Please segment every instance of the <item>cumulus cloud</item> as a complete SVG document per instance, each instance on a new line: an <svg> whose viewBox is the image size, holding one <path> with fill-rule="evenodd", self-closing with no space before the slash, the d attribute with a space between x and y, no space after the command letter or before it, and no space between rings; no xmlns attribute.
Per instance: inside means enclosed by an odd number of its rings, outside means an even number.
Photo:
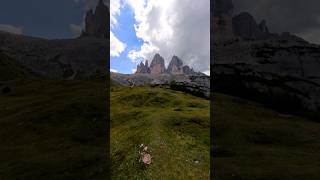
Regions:
<svg viewBox="0 0 320 180"><path fill-rule="evenodd" d="M119 57L121 53L125 50L126 46L126 44L120 41L112 32L111 30L110 33L110 56L113 57Z"/></svg>
<svg viewBox="0 0 320 180"><path fill-rule="evenodd" d="M3 31L15 34L23 34L23 28L8 24L0 24L0 31Z"/></svg>
<svg viewBox="0 0 320 180"><path fill-rule="evenodd" d="M121 0L111 0L110 5L110 23L111 27L113 27L117 26L118 22L117 21L116 16L120 15L121 10L120 12L120 10L122 2Z"/></svg>
<svg viewBox="0 0 320 180"><path fill-rule="evenodd" d="M76 37L80 36L84 26L83 24L79 25L74 24L70 24L69 27L70 31L73 33L74 37Z"/></svg>
<svg viewBox="0 0 320 180"><path fill-rule="evenodd" d="M114 72L117 73L118 71L114 69L110 69L110 72Z"/></svg>
<svg viewBox="0 0 320 180"><path fill-rule="evenodd" d="M204 71L203 73L209 76L210 76L210 70L206 70L208 71Z"/></svg>
<svg viewBox="0 0 320 180"><path fill-rule="evenodd" d="M209 70L210 56L210 0L204 0L199 1L187 0L126 0L126 3L129 4L133 11L135 16L136 24L134 25L137 37L142 39L144 43L140 50L133 50L129 52L128 57L134 61L139 61L142 59L151 59L155 53L160 53L164 58L167 66L172 56L175 55L179 56L187 65L191 66L196 70L204 72Z"/></svg>
<svg viewBox="0 0 320 180"><path fill-rule="evenodd" d="M143 60L150 58L150 55L155 54L157 52L159 52L159 48L153 45L148 43L149 42L145 42L141 47L139 51L135 50L133 50L129 51L128 56L131 60L133 62L137 63Z"/></svg>

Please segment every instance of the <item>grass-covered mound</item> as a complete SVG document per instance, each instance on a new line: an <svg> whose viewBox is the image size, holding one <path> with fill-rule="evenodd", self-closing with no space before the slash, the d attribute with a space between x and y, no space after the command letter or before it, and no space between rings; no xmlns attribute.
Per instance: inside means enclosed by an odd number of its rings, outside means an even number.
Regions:
<svg viewBox="0 0 320 180"><path fill-rule="evenodd" d="M214 110L213 118L214 122L214 164L213 164L215 180L243 180L270 180L281 180L285 179L296 180L316 180L320 179L320 123L294 116L277 113L258 104L242 99L215 93L213 110Z"/></svg>
<svg viewBox="0 0 320 180"><path fill-rule="evenodd" d="M16 80L12 81L4 81L0 82L0 150L0 179L106 179L107 174L106 149L106 100L105 81L73 81L51 80Z"/></svg>
<svg viewBox="0 0 320 180"><path fill-rule="evenodd" d="M210 131L210 104L208 100L190 95L182 92L175 91L161 87L152 87L148 86L131 88L118 86L111 88L111 163L112 179L208 179L210 165L209 161L210 157L209 151ZM146 144L152 158L152 162L149 166L139 162L139 145Z"/></svg>

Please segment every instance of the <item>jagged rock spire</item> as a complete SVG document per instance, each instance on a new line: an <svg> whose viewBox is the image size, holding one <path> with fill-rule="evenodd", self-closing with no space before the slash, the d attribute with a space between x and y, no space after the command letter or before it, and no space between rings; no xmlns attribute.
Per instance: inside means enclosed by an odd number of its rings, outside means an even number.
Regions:
<svg viewBox="0 0 320 180"><path fill-rule="evenodd" d="M188 66L187 65L183 66L183 62L179 57L174 55L171 60L167 69L165 67L165 62L163 58L160 54L156 53L149 67L147 59L144 64L142 61L141 63L137 65L137 69L135 73L138 74L152 74L156 75L163 74L186 74L188 75L193 74L195 73L192 68L191 68Z"/></svg>
<svg viewBox="0 0 320 180"><path fill-rule="evenodd" d="M233 0L214 0L213 8L214 10L213 25L214 37L213 35L214 40L223 41L223 40L227 40L233 38L233 28L232 19L234 7L232 1Z"/></svg>
<svg viewBox="0 0 320 180"><path fill-rule="evenodd" d="M81 36L83 37L85 36L101 38L108 38L109 36L109 22L110 24L109 15L109 7L104 4L103 0L99 0L97 7L96 8L94 13L92 9L91 9L86 13L85 24L85 29L82 34Z"/></svg>
<svg viewBox="0 0 320 180"><path fill-rule="evenodd" d="M148 65L148 60L146 60L145 65L143 62L139 62L141 63L137 66L137 69L135 73L138 74L145 74L150 73L150 69Z"/></svg>
<svg viewBox="0 0 320 180"><path fill-rule="evenodd" d="M155 55L152 61L151 60L150 69L150 73L153 74L161 74L165 73L165 62L163 58L164 57L159 56L161 55L157 53L156 55L155 53Z"/></svg>
<svg viewBox="0 0 320 180"><path fill-rule="evenodd" d="M172 74L183 74L183 64L182 60L178 58L178 57L174 55L171 60L166 71L167 73Z"/></svg>

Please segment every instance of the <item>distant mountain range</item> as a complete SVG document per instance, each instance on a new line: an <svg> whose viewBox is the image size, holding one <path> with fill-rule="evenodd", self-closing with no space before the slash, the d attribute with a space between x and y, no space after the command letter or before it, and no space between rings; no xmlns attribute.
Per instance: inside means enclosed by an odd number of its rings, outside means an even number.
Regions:
<svg viewBox="0 0 320 180"><path fill-rule="evenodd" d="M153 85L168 85L173 86L177 89L209 98L210 94L210 77L205 74L200 72L196 72L191 68L189 66L183 65L183 61L177 56L173 56L167 68L165 66L164 60L159 54L155 54L151 62L150 67L147 60L145 63L141 62L137 67L137 71L133 74L124 74L111 72L111 79L116 82L123 85L130 86L134 84L134 86Z"/></svg>
<svg viewBox="0 0 320 180"><path fill-rule="evenodd" d="M186 65L183 65L183 61L178 57L174 55L171 60L168 66L168 68L165 67L165 62L163 58L160 54L157 53L153 58L149 67L147 59L144 64L142 61L137 67L136 74L155 74L153 75L160 74L180 74L191 75L202 74L203 76L203 73L199 72L195 72L193 69Z"/></svg>

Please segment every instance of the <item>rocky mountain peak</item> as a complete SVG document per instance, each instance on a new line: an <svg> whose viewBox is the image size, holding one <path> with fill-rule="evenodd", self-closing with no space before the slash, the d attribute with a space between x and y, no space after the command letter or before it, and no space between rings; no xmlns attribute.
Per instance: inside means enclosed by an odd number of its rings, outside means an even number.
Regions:
<svg viewBox="0 0 320 180"><path fill-rule="evenodd" d="M214 0L213 6L214 11L213 24L213 29L215 36L212 37L216 40L224 40L231 39L233 38L232 19L234 7L233 6L232 0Z"/></svg>
<svg viewBox="0 0 320 180"><path fill-rule="evenodd" d="M264 19L260 22L259 26L259 30L260 29L262 33L269 33L268 26L267 28L266 21Z"/></svg>
<svg viewBox="0 0 320 180"><path fill-rule="evenodd" d="M135 73L136 74L157 74L155 75L164 74L182 74L189 75L200 74L193 71L195 70L186 65L184 67L183 62L178 56L176 56L174 55L171 60L169 64L167 70L165 67L165 62L163 58L157 52L154 57L149 67L147 59L145 63L141 62L141 63L137 65L137 69Z"/></svg>
<svg viewBox="0 0 320 180"><path fill-rule="evenodd" d="M233 17L233 26L234 34L245 39L254 39L258 37L261 33L260 29L252 15L247 12L243 12Z"/></svg>
<svg viewBox="0 0 320 180"><path fill-rule="evenodd" d="M100 0L95 10L95 12L91 9L87 11L85 21L85 29L82 34L81 37L90 36L88 37L107 38L108 36L108 26L110 22L109 17L109 7L104 4L103 0Z"/></svg>
<svg viewBox="0 0 320 180"><path fill-rule="evenodd" d="M148 60L146 60L145 65L142 61L137 67L136 74L145 74L150 73L150 69L148 65Z"/></svg>
<svg viewBox="0 0 320 180"><path fill-rule="evenodd" d="M150 73L153 74L161 74L165 73L165 62L163 58L164 57L159 56L161 55L157 53L157 55L156 53L150 65Z"/></svg>
<svg viewBox="0 0 320 180"><path fill-rule="evenodd" d="M262 20L258 25L254 18L250 13L246 12L243 12L233 17L232 22L233 20L233 31L235 36L240 37L243 39L248 40L261 40L277 38L278 36L279 35L270 33L265 20Z"/></svg>
<svg viewBox="0 0 320 180"><path fill-rule="evenodd" d="M167 69L167 73L172 74L183 74L183 64L182 60L177 57L178 56L173 56L171 60Z"/></svg>

